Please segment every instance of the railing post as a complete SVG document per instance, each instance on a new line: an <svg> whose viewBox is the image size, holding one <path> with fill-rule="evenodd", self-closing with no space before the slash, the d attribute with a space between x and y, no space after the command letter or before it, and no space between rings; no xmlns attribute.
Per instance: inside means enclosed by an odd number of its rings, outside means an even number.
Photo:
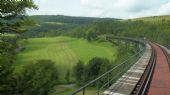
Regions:
<svg viewBox="0 0 170 95"><path fill-rule="evenodd" d="M97 95L99 95L99 79L97 82Z"/></svg>
<svg viewBox="0 0 170 95"><path fill-rule="evenodd" d="M110 85L110 72L108 75L108 88Z"/></svg>
<svg viewBox="0 0 170 95"><path fill-rule="evenodd" d="M83 88L83 95L85 95L85 88Z"/></svg>

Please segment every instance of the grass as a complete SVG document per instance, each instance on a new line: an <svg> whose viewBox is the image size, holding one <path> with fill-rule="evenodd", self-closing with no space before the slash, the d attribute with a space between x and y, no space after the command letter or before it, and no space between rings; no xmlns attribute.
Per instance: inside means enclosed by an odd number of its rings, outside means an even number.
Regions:
<svg viewBox="0 0 170 95"><path fill-rule="evenodd" d="M81 88L76 86L72 87L64 87L59 85L53 88L55 89L52 91L53 92L48 95L68 95L72 93L78 89ZM97 92L97 88L95 87L89 87L85 89L85 94L88 95L96 95ZM80 92L75 95L83 95L83 91L80 91ZM104 90L100 90L100 95L102 95L102 94Z"/></svg>
<svg viewBox="0 0 170 95"><path fill-rule="evenodd" d="M40 38L33 38L21 41L22 46L26 47L25 48L25 50L21 52L17 55L16 62L16 71L20 71L25 64L29 64L34 63L38 60L44 59L51 60L57 65L59 71L60 77L61 82L65 82L64 78L65 74L67 71L68 70L72 71L72 68L78 60L81 60L86 63L91 59L94 57L102 57L107 58L110 60L114 60L116 55L116 49L112 47L112 44L107 42L96 42L98 41L89 42L84 39L80 39L68 37L60 36L58 37ZM72 78L70 79L74 81L74 78Z"/></svg>

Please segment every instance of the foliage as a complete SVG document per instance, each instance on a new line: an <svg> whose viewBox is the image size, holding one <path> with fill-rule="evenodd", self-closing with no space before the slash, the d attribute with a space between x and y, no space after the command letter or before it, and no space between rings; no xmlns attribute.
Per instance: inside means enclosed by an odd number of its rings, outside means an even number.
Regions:
<svg viewBox="0 0 170 95"><path fill-rule="evenodd" d="M15 56L17 52L16 51L17 46L18 48L16 41L17 43L17 38L2 37L0 41L0 75L1 79L0 77L0 82L2 85L0 85L0 89L1 87L2 86L6 79L10 74L12 71L11 66L13 63L15 59Z"/></svg>
<svg viewBox="0 0 170 95"><path fill-rule="evenodd" d="M76 81L78 85L82 85L84 81L84 80L85 66L83 62L82 61L78 61L77 63L73 68L73 72L76 79Z"/></svg>
<svg viewBox="0 0 170 95"><path fill-rule="evenodd" d="M66 74L65 75L65 79L68 85L70 82L70 72L71 74L70 70L67 70Z"/></svg>
<svg viewBox="0 0 170 95"><path fill-rule="evenodd" d="M111 65L108 59L100 58L96 57L92 59L91 59L87 65L85 69L85 80L86 82L96 78L98 76L104 73L109 70Z"/></svg>
<svg viewBox="0 0 170 95"><path fill-rule="evenodd" d="M7 82L8 78L12 72L12 70L11 65L8 58L4 56L0 56L0 93L7 92L9 91L7 89L9 88L7 84L8 82L8 80Z"/></svg>
<svg viewBox="0 0 170 95"><path fill-rule="evenodd" d="M4 95L47 95L47 94L53 87L57 83L58 79L58 72L54 63L48 60L40 60L36 62L38 63L32 64L28 64L30 65L25 66L25 68L23 72L19 74L19 73L12 74L8 79L4 81L8 81L8 83L6 83L8 88L1 92Z"/></svg>
<svg viewBox="0 0 170 95"><path fill-rule="evenodd" d="M3 95L13 95L15 91L15 87L17 88L18 86L12 84L15 84L15 80L14 82L13 79L15 76L12 75L13 71L13 70L12 66L15 60L15 56L18 51L17 39L14 37L15 38L11 38L4 36L1 35L4 33L9 33L16 32L14 33L24 32L25 30L23 26L27 24L30 24L29 20L25 18L26 10L29 9L34 9L38 8L34 4L32 0L0 0L0 93Z"/></svg>
<svg viewBox="0 0 170 95"><path fill-rule="evenodd" d="M83 84L88 82L89 81L93 80L94 79L100 75L104 74L106 72L112 68L113 67L109 60L105 58L103 58L95 57L91 59L88 63L89 64L84 65L82 61L80 61L73 67L74 71L74 76L75 74L76 81L78 85L83 85ZM101 82L103 81L102 79Z"/></svg>
<svg viewBox="0 0 170 95"><path fill-rule="evenodd" d="M16 42L17 39L15 38L5 37L1 37L0 42L0 93L7 92L8 92L9 87L8 84L9 81L8 80L11 75L12 71L13 73L12 65L15 59L17 45Z"/></svg>
<svg viewBox="0 0 170 95"><path fill-rule="evenodd" d="M93 31L88 31L87 34L87 38L85 38L89 41L91 41L97 38L97 34Z"/></svg>
<svg viewBox="0 0 170 95"><path fill-rule="evenodd" d="M64 23L79 24L88 24L92 22L94 22L98 20L102 20L99 18L85 17L75 17L71 16L57 15L36 15L34 16L30 16L30 18L35 20L40 23L47 22L57 22Z"/></svg>
<svg viewBox="0 0 170 95"><path fill-rule="evenodd" d="M22 27L24 23L25 24L26 24L23 20L25 19L26 9L37 9L37 7L34 3L33 0L0 0L1 4L0 2L0 33L13 32L22 32L26 30Z"/></svg>

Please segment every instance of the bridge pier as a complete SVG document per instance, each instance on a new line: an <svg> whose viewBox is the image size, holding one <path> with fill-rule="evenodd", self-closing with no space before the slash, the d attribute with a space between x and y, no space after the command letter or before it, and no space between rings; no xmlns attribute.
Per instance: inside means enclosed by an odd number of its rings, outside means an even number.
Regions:
<svg viewBox="0 0 170 95"><path fill-rule="evenodd" d="M114 44L119 46L121 44L125 45L125 46L128 51L130 47L134 47L134 49L135 47L134 52L138 52L143 49L143 46L140 44L129 41L124 40L120 39L112 39L108 41L112 42ZM107 38L107 40L108 40L108 39Z"/></svg>

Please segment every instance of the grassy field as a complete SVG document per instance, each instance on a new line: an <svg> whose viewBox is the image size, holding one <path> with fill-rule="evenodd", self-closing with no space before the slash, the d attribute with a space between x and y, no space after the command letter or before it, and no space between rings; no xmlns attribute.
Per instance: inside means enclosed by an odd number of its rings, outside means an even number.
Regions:
<svg viewBox="0 0 170 95"><path fill-rule="evenodd" d="M52 90L54 91L48 95L68 95L72 93L78 89L81 88L76 86L72 87L67 87L60 85L56 86L54 89L56 90ZM97 88L93 87L93 89L91 86L90 88L86 88L85 92L86 94L87 95L96 95L97 91ZM82 95L83 93L83 91L80 91L80 92L75 95ZM100 93L100 95L102 95L102 94L104 90L101 90Z"/></svg>
<svg viewBox="0 0 170 95"><path fill-rule="evenodd" d="M26 64L28 64L35 63L37 60L44 59L52 60L57 65L60 75L60 81L61 79L63 83L64 81L64 77L67 70L72 70L72 68L78 60L81 60L85 62L86 64L91 58L96 57L102 57L107 58L111 60L114 60L116 55L116 49L114 48L113 47L111 43L105 42L100 42L100 43L96 41L92 42L89 42L84 39L79 39L67 37L59 36L61 37L41 38L35 38L24 40L21 43L25 48L26 49L17 55L16 67L18 71Z"/></svg>

